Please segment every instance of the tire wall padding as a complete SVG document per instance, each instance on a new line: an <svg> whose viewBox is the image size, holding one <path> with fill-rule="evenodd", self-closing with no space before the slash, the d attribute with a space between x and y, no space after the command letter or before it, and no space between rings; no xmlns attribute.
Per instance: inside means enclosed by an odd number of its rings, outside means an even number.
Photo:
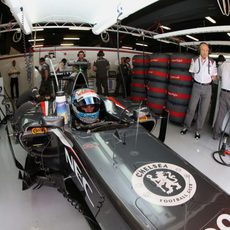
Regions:
<svg viewBox="0 0 230 230"><path fill-rule="evenodd" d="M168 101L169 101L176 104L183 105L187 105L189 102L191 95L191 88L189 87L176 86L176 85L169 84L168 89Z"/></svg>
<svg viewBox="0 0 230 230"><path fill-rule="evenodd" d="M152 67L158 67L165 68L167 69L169 65L170 58L168 54L160 53L157 53L149 55L149 65Z"/></svg>
<svg viewBox="0 0 230 230"><path fill-rule="evenodd" d="M168 82L168 69L164 68L150 67L148 70L148 79L149 81L153 81Z"/></svg>
<svg viewBox="0 0 230 230"><path fill-rule="evenodd" d="M147 95L150 96L160 98L166 98L167 96L167 92L168 84L163 82L152 81L148 81L147 88Z"/></svg>
<svg viewBox="0 0 230 230"><path fill-rule="evenodd" d="M171 55L170 62L170 67L173 68L182 69L186 69L188 70L190 66L191 62L191 61L194 56L193 54L185 53L175 53Z"/></svg>
<svg viewBox="0 0 230 230"><path fill-rule="evenodd" d="M175 84L175 85L191 87L192 85L192 75L189 71L185 70L177 69L171 69L169 75L169 83L171 84Z"/></svg>
<svg viewBox="0 0 230 230"><path fill-rule="evenodd" d="M186 114L187 110L187 106L183 105L179 105L171 102L169 101L168 100L166 107L169 112L169 120L176 123L182 124L184 121Z"/></svg>
<svg viewBox="0 0 230 230"><path fill-rule="evenodd" d="M134 67L148 67L149 65L149 55L134 55L132 59L132 63Z"/></svg>

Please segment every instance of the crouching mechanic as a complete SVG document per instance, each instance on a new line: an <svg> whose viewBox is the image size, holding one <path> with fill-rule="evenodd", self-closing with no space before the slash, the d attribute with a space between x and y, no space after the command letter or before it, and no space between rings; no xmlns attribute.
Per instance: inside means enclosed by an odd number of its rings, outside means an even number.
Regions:
<svg viewBox="0 0 230 230"><path fill-rule="evenodd" d="M84 89L79 89L73 92L73 94L71 100L72 104L72 108L74 115L72 120L73 122L73 126L75 127L83 125L87 125L95 123L99 121L101 101L100 97L96 93L94 90L86 88L82 88Z"/></svg>

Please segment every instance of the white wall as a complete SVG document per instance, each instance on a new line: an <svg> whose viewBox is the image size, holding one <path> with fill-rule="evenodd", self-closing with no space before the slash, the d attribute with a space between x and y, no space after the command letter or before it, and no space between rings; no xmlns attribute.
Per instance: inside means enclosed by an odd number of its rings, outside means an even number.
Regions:
<svg viewBox="0 0 230 230"><path fill-rule="evenodd" d="M117 55L117 49L98 47L47 47L43 48L38 48L34 49L33 56L33 66L39 66L39 58L49 54L50 53L55 53L55 58L51 59L54 65L61 61L62 58L66 58L68 62L69 61L73 61L78 59L77 54L79 50L83 50L86 54L86 58L91 64L91 69L88 74L90 76L95 75L92 69L93 63L97 58L97 54L99 50L103 50L105 54L105 58L109 61L111 66L110 70L117 71L118 62ZM24 53L19 55L15 55L1 56L0 59L0 72L2 77L4 81L4 85L8 93L10 94L10 80L8 76L8 71L11 66L12 60L16 60L17 65L20 70L19 91L20 94L27 90L32 84L31 82L28 82L27 77L25 60ZM126 56L124 57L129 57L132 59L133 56L137 54L142 54L142 51L137 51L120 49L119 54L120 58ZM33 75L36 76L36 74Z"/></svg>

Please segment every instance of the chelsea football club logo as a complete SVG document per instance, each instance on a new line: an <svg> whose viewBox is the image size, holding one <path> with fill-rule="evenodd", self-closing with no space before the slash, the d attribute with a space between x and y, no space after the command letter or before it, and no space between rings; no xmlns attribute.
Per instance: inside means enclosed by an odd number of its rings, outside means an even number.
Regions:
<svg viewBox="0 0 230 230"><path fill-rule="evenodd" d="M152 204L156 204L162 206L173 206L180 205L187 202L192 198L196 191L196 182L193 176L189 172L182 168L178 166L173 164L157 162L144 165L138 168L134 173L132 177L132 184L134 189L138 195Z"/></svg>

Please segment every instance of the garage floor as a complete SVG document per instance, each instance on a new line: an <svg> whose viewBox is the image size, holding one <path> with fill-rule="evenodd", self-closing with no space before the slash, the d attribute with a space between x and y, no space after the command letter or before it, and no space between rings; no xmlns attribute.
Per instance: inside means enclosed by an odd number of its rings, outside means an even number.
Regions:
<svg viewBox="0 0 230 230"><path fill-rule="evenodd" d="M0 128L0 212L0 217L1 229L8 230L72 230L77 229L85 230L90 229L87 223L82 215L78 213L56 189L47 187L43 187L38 190L21 191L21 181L17 179L18 171L15 166L10 152L5 130L3 124ZM211 139L211 130L209 127L205 127L200 140L194 140L194 132L190 132L186 135L183 136L179 134L180 128L179 126L169 123L165 143L207 176L215 183L229 194L230 194L230 182L229 184L230 167L223 166L215 162L212 157L212 152L218 149L218 142ZM157 127L153 134L157 135L158 132Z"/></svg>

